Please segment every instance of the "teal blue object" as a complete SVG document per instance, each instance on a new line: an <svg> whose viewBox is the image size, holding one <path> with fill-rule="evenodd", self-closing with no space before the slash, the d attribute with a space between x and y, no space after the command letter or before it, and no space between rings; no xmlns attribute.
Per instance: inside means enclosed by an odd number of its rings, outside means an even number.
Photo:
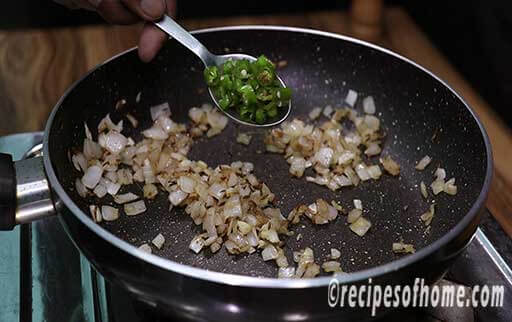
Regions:
<svg viewBox="0 0 512 322"><path fill-rule="evenodd" d="M31 282L27 286L32 299L31 307L27 308L33 322L53 321L86 322L96 322L93 295L93 279L95 279L96 291L99 295L98 322L108 322L105 282L101 276L93 271L88 261L80 254L67 237L56 217L31 224L31 251L30 262ZM20 245L21 231L20 227L16 227L12 232L0 232L0 289L0 322L20 321L23 315L21 311L20 300L20 256L21 252ZM12 135L0 138L0 152L12 154L14 160L22 159L27 151L42 141L43 132Z"/></svg>
<svg viewBox="0 0 512 322"><path fill-rule="evenodd" d="M13 231L0 233L0 245L4 245L0 249L0 291L2 299L0 302L0 321L19 321L20 273L20 228L16 227ZM22 158L26 151L31 148L34 142L34 134L17 134L0 138L0 152L4 153L8 153L12 155L14 160L18 160Z"/></svg>

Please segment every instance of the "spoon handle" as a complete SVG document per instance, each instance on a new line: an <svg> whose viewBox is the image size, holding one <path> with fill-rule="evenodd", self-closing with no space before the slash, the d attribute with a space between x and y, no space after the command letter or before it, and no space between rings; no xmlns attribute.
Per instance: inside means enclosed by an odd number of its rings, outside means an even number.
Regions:
<svg viewBox="0 0 512 322"><path fill-rule="evenodd" d="M160 21L155 22L155 25L170 36L175 39L194 53L199 57L206 66L211 66L216 65L216 56L214 55L192 35L167 15L164 15Z"/></svg>

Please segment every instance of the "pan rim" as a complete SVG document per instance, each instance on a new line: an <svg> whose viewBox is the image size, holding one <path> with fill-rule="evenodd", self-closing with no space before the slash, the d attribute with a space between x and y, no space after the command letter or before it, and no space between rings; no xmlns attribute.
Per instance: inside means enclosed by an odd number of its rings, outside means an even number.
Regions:
<svg viewBox="0 0 512 322"><path fill-rule="evenodd" d="M56 104L49 117L45 128L43 146L45 170L53 191L75 217L100 237L114 246L134 257L168 271L209 282L233 286L280 289L299 289L306 288L327 287L333 277L329 276L306 279L286 279L254 277L210 271L178 263L166 258L147 253L114 235L96 223L76 205L68 195L57 178L52 164L49 148L49 139L53 120L63 102L72 90L93 72L102 66L129 52L134 51L138 47L133 47L114 56L101 63L92 69L68 88ZM465 100L448 84L428 69L409 59L390 50L368 42L347 36L319 30L284 26L266 25L244 25L208 28L192 31L196 34L224 31L239 30L269 30L311 34L346 41L367 47L395 57L419 69L450 90L463 104L469 112L479 127L485 146L487 166L485 177L481 191L470 209L454 227L439 239L414 253L384 264L367 269L337 276L339 283L352 283L367 280L407 266L427 257L459 235L477 215L482 208L489 192L493 169L492 151L488 135L481 121Z"/></svg>

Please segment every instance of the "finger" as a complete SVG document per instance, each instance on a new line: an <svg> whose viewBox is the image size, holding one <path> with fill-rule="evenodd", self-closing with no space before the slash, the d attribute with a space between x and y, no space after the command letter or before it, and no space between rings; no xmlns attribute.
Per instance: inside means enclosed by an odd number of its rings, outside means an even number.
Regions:
<svg viewBox="0 0 512 322"><path fill-rule="evenodd" d="M175 17L177 10L177 4L176 0L166 0L166 10L167 14L174 18L176 18Z"/></svg>
<svg viewBox="0 0 512 322"><path fill-rule="evenodd" d="M140 20L140 18L132 12L119 0L102 0L97 2L96 10L100 16L108 22L115 24L132 24Z"/></svg>
<svg viewBox="0 0 512 322"><path fill-rule="evenodd" d="M139 56L142 61L147 62L151 61L162 47L165 42L169 37L155 26L149 23L146 23L141 33L138 50Z"/></svg>
<svg viewBox="0 0 512 322"><path fill-rule="evenodd" d="M121 0L123 4L143 19L149 21L153 21L158 19L162 17L165 12L166 8L166 4L165 0Z"/></svg>

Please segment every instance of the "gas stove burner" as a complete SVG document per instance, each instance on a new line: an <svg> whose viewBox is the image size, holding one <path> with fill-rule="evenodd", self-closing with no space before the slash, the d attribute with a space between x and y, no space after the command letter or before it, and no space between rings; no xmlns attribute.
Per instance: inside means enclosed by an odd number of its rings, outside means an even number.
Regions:
<svg viewBox="0 0 512 322"><path fill-rule="evenodd" d="M76 321L99 322L171 322L184 320L164 317L156 304L142 302L133 298L128 292L107 282L76 249L66 235L57 218L22 225L9 233L0 234L0 291L0 321ZM467 308L432 308L397 310L385 316L381 321L480 321L509 321L512 314L512 272L509 266L512 260L512 242L496 221L486 212L479 229L464 253L454 263L447 275L437 283L469 288L475 285L503 285L505 289L503 307L499 308L487 307ZM12 153L15 159L30 157L41 152L42 132L15 135L0 138L0 152Z"/></svg>

